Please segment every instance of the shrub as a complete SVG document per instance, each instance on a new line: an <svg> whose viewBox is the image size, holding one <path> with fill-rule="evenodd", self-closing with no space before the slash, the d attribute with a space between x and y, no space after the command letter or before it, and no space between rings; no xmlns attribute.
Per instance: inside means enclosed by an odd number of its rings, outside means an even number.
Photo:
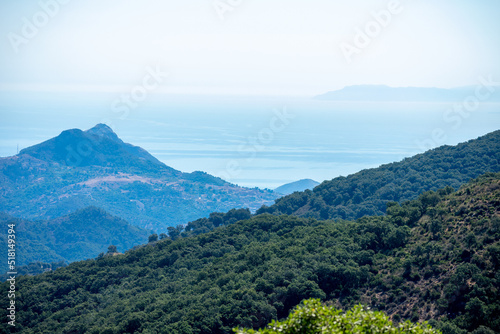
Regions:
<svg viewBox="0 0 500 334"><path fill-rule="evenodd" d="M421 324L417 323L415 324L408 321L395 325L384 312L373 311L368 308L358 305L344 313L333 307L322 304L319 299L308 299L293 311L286 320L280 322L274 321L265 328L260 330L244 329L232 329L236 334L313 334L320 333L324 334L351 333L392 333L397 334L416 333L440 334L440 332L432 328L426 323Z"/></svg>

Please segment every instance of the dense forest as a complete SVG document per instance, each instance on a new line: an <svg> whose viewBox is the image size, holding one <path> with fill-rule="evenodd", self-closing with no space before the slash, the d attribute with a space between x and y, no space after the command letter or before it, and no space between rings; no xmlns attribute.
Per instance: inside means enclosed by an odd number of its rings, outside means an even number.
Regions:
<svg viewBox="0 0 500 334"><path fill-rule="evenodd" d="M413 199L425 191L435 190L450 186L456 189L470 180L486 172L500 172L500 130L474 140L454 146L443 146L401 161L383 165L377 168L364 170L346 177L338 177L332 180L324 182L310 191L299 192L277 199L274 205L261 207L256 213L287 214L320 219L355 219L368 215L380 215L385 212L387 203L391 201L400 202Z"/></svg>
<svg viewBox="0 0 500 334"><path fill-rule="evenodd" d="M31 262L26 265L15 266L17 276L24 275L37 275L49 271L55 270L58 268L66 266L68 262L61 260L57 262L49 262L51 263L37 261L35 262ZM6 271L0 275L0 282L4 282L12 277L9 274L10 271Z"/></svg>
<svg viewBox="0 0 500 334"><path fill-rule="evenodd" d="M303 299L314 298L329 302L337 308L348 309L359 303L387 313L395 323L426 320L444 333L491 333L500 331L500 275L500 174L486 174L455 191L452 187L423 193L416 200L400 202L387 202L387 215L360 218L356 221L322 220L285 215L262 214L215 228L210 232L175 239L152 240L149 244L127 252L74 263L66 267L32 277L22 276L17 279L18 295L16 301L18 324L12 332L41 333L231 333L233 328L263 328L273 320L284 319ZM6 299L1 299L0 316L6 317ZM4 332L11 331L2 324ZM4 282L0 288L8 290Z"/></svg>
<svg viewBox="0 0 500 334"><path fill-rule="evenodd" d="M67 263L96 257L100 253L106 251L109 245L116 245L120 251L128 250L136 245L146 243L151 232L131 225L122 219L111 215L103 210L95 207L88 207L63 217L50 220L36 221L31 221L12 217L6 214L0 213L0 222L4 227L8 224L15 224L16 235L18 244L23 246L18 249L16 260L16 266L28 265L22 270L30 272L36 272L36 262L48 264L61 261ZM3 252L0 256L2 263L1 272L7 272L7 253ZM0 239L7 245L7 229L0 230ZM62 265L53 264L49 267Z"/></svg>

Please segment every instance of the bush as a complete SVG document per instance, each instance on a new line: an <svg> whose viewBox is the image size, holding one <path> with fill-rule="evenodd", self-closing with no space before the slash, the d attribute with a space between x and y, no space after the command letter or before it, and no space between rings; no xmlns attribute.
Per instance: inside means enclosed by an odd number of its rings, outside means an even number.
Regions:
<svg viewBox="0 0 500 334"><path fill-rule="evenodd" d="M397 334L401 333L421 333L438 334L440 332L431 328L427 323L421 324L415 324L407 321L396 326L392 322L383 312L373 311L360 305L356 306L352 309L344 313L332 307L321 304L320 299L309 299L304 301L302 305L298 307L291 313L287 319L281 322L273 321L267 328L259 330L245 329L233 329L234 332L240 334L273 334L277 333L284 334L313 334L320 333L324 334L351 333L393 333Z"/></svg>

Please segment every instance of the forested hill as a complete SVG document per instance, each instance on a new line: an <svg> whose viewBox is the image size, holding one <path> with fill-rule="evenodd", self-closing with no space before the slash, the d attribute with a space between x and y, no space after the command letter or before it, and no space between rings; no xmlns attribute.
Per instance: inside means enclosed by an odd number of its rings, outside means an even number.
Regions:
<svg viewBox="0 0 500 334"><path fill-rule="evenodd" d="M256 213L288 214L303 217L311 217L321 219L337 218L348 219L354 219L367 215L379 215L385 212L387 202L392 201L400 202L413 199L423 192L442 188L446 186L451 186L456 189L461 185L486 172L500 172L500 130L455 146L443 146L401 161L383 165L377 168L363 170L347 177L338 177L332 180L324 182L312 190L296 193L277 199L274 205L261 207Z"/></svg>
<svg viewBox="0 0 500 334"><path fill-rule="evenodd" d="M7 329L5 320L1 325L4 333L123 333L231 333L234 327L262 327L274 319L286 317L291 309L307 298L319 298L345 309L359 302L388 313L395 320L428 320L445 334L470 332L489 333L500 331L500 209L500 173L486 175L466 185L455 193L451 187L435 192L426 192L417 199L400 205L394 202L389 203L387 216L363 217L356 222L308 219L285 215L279 216L263 214L193 237L182 238L174 241L167 239L118 255L73 263L66 267L32 277L24 276L16 278L16 327ZM5 319L8 299L3 297L0 301L0 317ZM0 290L8 291L8 283L1 283Z"/></svg>
<svg viewBox="0 0 500 334"><path fill-rule="evenodd" d="M30 221L13 217L0 213L0 221L1 225L15 224L16 242L20 246L16 254L16 265L20 266L35 262L49 263L62 261L67 263L96 257L100 253L106 251L111 244L117 246L119 251L125 251L137 245L146 243L151 232L147 230L131 225L122 219L111 215L102 209L94 207L88 207L65 216L50 220ZM7 271L7 253L2 253L0 257L1 263L0 269L2 273ZM0 240L7 242L7 229L2 229L0 233Z"/></svg>

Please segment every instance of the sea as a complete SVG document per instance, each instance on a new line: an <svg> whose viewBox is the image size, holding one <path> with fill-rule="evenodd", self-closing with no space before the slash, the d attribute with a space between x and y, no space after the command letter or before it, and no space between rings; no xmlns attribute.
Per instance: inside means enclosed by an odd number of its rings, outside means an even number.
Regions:
<svg viewBox="0 0 500 334"><path fill-rule="evenodd" d="M38 93L11 93L0 96L0 157L12 156L22 149L49 139L68 129L77 128L86 130L99 123L108 124L123 141L142 147L167 165L184 172L203 171L241 186L273 189L284 184L306 178L320 182L404 159L442 145L455 145L500 129L500 103L484 102L474 105L458 101L454 103L323 101L308 97L152 95L142 101L126 104L120 102L120 95L112 93L70 93L60 94Z"/></svg>

